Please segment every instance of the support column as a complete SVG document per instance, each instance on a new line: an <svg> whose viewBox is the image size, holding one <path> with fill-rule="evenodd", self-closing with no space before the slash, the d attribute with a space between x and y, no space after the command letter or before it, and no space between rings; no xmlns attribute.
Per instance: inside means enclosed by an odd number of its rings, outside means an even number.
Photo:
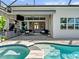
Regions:
<svg viewBox="0 0 79 59"><path fill-rule="evenodd" d="M51 27L50 25L51 29L51 35L53 38L53 14L51 14Z"/></svg>
<svg viewBox="0 0 79 59"><path fill-rule="evenodd" d="M51 27L50 28L51 24L50 21L51 23L51 19L48 15L48 27L50 32L52 30L50 29Z"/></svg>
<svg viewBox="0 0 79 59"><path fill-rule="evenodd" d="M22 22L20 20L19 23L20 29L22 29L22 24L21 26Z"/></svg>
<svg viewBox="0 0 79 59"><path fill-rule="evenodd" d="M29 29L29 20L27 23L27 29Z"/></svg>
<svg viewBox="0 0 79 59"><path fill-rule="evenodd" d="M46 16L45 25L45 29L48 29L48 18Z"/></svg>

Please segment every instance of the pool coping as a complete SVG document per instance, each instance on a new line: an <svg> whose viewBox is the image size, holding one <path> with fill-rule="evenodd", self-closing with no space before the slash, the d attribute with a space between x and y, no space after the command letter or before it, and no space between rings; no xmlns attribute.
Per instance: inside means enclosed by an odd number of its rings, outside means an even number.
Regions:
<svg viewBox="0 0 79 59"><path fill-rule="evenodd" d="M56 43L46 42L39 42L35 43L31 45L27 46L30 47L36 44L50 44L57 45L66 46L75 47L79 47L79 45L77 45L65 44Z"/></svg>

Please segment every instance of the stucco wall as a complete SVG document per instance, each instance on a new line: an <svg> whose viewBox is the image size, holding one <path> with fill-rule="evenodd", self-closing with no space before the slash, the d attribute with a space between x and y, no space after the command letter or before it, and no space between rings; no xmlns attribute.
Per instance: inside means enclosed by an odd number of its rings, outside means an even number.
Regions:
<svg viewBox="0 0 79 59"><path fill-rule="evenodd" d="M79 38L79 30L74 30L76 29L70 30L71 29L61 30L60 27L60 18L63 17L68 17L66 18L71 17L72 18L79 17L79 8L69 8L65 7L67 8L56 8L56 12L53 17L53 37L56 38Z"/></svg>
<svg viewBox="0 0 79 59"><path fill-rule="evenodd" d="M61 30L60 27L60 18L63 17L68 17L66 18L70 17L68 18L73 17L71 18L75 17L73 18L78 17L79 17L79 7L19 7L21 8L17 7L13 7L14 10L56 10L56 13L51 13L53 14L52 17L51 22L52 23L48 22L52 25L48 27L52 28L50 29L52 33L53 34L51 34L53 38L79 38L79 30L74 30L76 29L72 30L67 29L65 30ZM50 14L49 12L48 14ZM15 13L16 13L16 12L15 11Z"/></svg>

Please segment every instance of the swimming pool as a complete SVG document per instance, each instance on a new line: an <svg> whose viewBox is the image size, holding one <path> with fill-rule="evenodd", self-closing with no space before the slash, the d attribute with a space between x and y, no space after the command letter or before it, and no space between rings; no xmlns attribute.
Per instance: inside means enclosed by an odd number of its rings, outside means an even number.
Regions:
<svg viewBox="0 0 79 59"><path fill-rule="evenodd" d="M79 59L79 45L66 45L62 44L48 43L37 43L31 46L28 46L28 47L24 45L16 44L10 45L0 46L0 59L24 59L28 56L30 51L29 48L30 47L35 46L39 48L39 49L43 49L44 51L44 58L42 59Z"/></svg>
<svg viewBox="0 0 79 59"><path fill-rule="evenodd" d="M18 44L20 45L16 44L12 44L14 45L10 45L0 46L0 59L25 59L25 58L29 53L30 51L27 46L22 45Z"/></svg>
<svg viewBox="0 0 79 59"><path fill-rule="evenodd" d="M45 59L79 59L79 45L66 45L62 44L48 43L42 43L40 44L41 43L33 45L36 46L40 48L40 49L44 49L44 53L45 51L44 55L45 53L44 58Z"/></svg>

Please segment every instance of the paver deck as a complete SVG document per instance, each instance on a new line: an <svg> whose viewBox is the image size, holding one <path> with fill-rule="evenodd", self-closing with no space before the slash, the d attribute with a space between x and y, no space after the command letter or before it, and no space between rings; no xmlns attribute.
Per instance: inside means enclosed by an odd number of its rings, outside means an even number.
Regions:
<svg viewBox="0 0 79 59"><path fill-rule="evenodd" d="M4 45L13 44L22 44L28 46L36 44L34 43L46 42L53 43L66 44L68 45L70 41L71 40L61 40L63 39L58 40L54 39L49 36L28 36L22 35L17 37L16 37L9 40L5 41L1 43L0 42L0 46ZM39 47L34 46L29 48L31 52L30 53L27 57L26 59L43 59L44 55L44 50L40 49ZM79 45L79 40L73 40L72 43L72 45Z"/></svg>

